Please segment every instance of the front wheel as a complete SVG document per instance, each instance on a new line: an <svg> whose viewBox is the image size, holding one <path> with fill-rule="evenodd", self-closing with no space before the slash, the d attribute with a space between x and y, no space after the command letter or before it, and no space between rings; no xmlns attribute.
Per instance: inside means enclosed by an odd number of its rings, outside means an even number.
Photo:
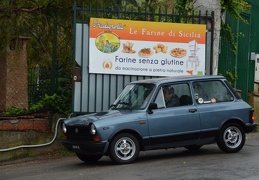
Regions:
<svg viewBox="0 0 259 180"><path fill-rule="evenodd" d="M137 141L136 137L131 134L127 133L123 133L118 135L111 141L109 155L112 161L119 164L128 164L134 162L137 157L138 157L140 149L138 139Z"/></svg>
<svg viewBox="0 0 259 180"><path fill-rule="evenodd" d="M232 123L224 125L220 131L219 136L217 142L219 148L223 151L227 153L234 153L240 151L243 147L245 143L245 133L242 127L239 125L235 123Z"/></svg>

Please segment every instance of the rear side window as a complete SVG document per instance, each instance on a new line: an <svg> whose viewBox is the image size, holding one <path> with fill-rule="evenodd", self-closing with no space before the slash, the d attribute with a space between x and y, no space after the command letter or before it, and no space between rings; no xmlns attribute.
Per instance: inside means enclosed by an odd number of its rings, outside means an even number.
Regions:
<svg viewBox="0 0 259 180"><path fill-rule="evenodd" d="M194 82L193 84L195 99L198 104L211 103L227 102L235 100L232 94L225 85L222 81L218 81L214 80L216 81L210 81Z"/></svg>

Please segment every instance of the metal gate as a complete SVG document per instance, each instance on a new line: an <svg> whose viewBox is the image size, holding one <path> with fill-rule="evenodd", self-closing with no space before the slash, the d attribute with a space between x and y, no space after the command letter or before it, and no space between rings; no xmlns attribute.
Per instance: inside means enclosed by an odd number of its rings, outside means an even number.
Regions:
<svg viewBox="0 0 259 180"><path fill-rule="evenodd" d="M232 86L242 91L242 99L247 100L248 98L247 93L253 91L254 85L254 61L255 60L251 61L251 46L250 48L251 42L251 19L249 14L241 13L242 17L249 23L245 23L235 20L231 15L227 14L226 19L226 23L231 27L232 31L238 37L235 37L235 50L233 44L229 40L229 36L228 31L221 31L221 45L219 59L219 73L225 76L231 80L228 81L232 82Z"/></svg>
<svg viewBox="0 0 259 180"><path fill-rule="evenodd" d="M126 84L132 81L144 79L154 78L154 76L119 75L111 74L97 74L89 73L89 51L88 34L89 34L88 25L91 17L100 18L146 21L179 23L200 24L206 24L206 45L205 64L206 74L211 74L212 58L212 49L214 22L214 12L202 14L201 12L192 12L184 16L177 13L173 10L160 8L151 10L147 8L143 9L127 5L121 6L116 6L100 4L96 5L96 2L89 1L89 3L80 5L74 4L73 11L74 9L74 47L73 54L74 58L73 93L72 111L77 114L85 113L89 113L108 110L110 106Z"/></svg>

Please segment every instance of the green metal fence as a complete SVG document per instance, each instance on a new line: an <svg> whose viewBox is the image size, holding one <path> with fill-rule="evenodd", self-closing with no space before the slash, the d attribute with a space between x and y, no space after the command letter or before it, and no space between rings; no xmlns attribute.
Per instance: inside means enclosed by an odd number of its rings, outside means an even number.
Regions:
<svg viewBox="0 0 259 180"><path fill-rule="evenodd" d="M249 91L253 91L254 75L254 62L250 60L250 54L251 50L250 46L251 40L251 27L250 14L246 14L242 14L242 17L249 23L245 23L235 20L231 15L227 14L226 18L226 22L225 24L229 25L230 29L228 29L223 26L221 32L221 42L219 60L219 74L225 75L230 82L231 82L232 86L242 91L242 98L247 101L247 94ZM235 39L229 39L232 35Z"/></svg>
<svg viewBox="0 0 259 180"><path fill-rule="evenodd" d="M36 66L37 67L33 67L29 68L28 79L28 93L29 103L31 104L35 104L39 102L40 100L44 99L45 95L51 95L55 94L64 96L69 97L71 98L71 94L69 94L72 90L71 75L64 71L57 69L54 70L56 71L53 75L53 70L51 69L52 67L46 68L48 67L44 67Z"/></svg>
<svg viewBox="0 0 259 180"><path fill-rule="evenodd" d="M52 78L52 76L48 68L44 68L39 66L37 66L33 68L29 68L28 79L28 87L29 103L36 103L43 99L45 94L51 95L54 91L51 84Z"/></svg>

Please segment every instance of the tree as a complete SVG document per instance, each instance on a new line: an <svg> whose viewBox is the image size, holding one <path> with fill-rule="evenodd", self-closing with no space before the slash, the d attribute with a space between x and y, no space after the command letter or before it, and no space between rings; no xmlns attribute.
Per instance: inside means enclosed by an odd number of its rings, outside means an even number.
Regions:
<svg viewBox="0 0 259 180"><path fill-rule="evenodd" d="M57 82L57 74L70 74L72 61L72 45L73 5L73 1L51 0L2 0L0 3L0 22L1 26L0 31L0 52L4 54L6 52L11 50L14 51L19 51L19 49L13 49L13 41L16 37L23 36L30 37L27 48L27 58L29 66L31 67L35 66L46 67L49 78L40 82L43 88L38 87L29 91L30 92L30 103L36 103L44 97L46 92L49 96L56 92L60 97L64 97L62 105L71 103L71 85L67 87L67 83L71 84L70 79L65 80L69 83ZM58 88L62 83L65 84L62 88ZM55 86L55 90L51 88ZM42 88L43 92L39 92ZM50 89L53 91L48 91Z"/></svg>
<svg viewBox="0 0 259 180"><path fill-rule="evenodd" d="M0 39L2 43L0 46L0 50L3 52L10 49L12 45L12 38L19 36L27 36L31 38L31 39L28 45L28 61L32 64L39 64L47 66L51 64L53 52L53 43L56 37L57 43L57 51L59 60L65 63L69 59L71 59L72 51L72 18L73 20L72 11L72 2L68 1L54 0L40 0L36 1L32 0L2 0L0 3L0 22L2 27L4 27L0 29ZM59 31L52 30L57 27ZM59 32L56 34L54 33Z"/></svg>
<svg viewBox="0 0 259 180"><path fill-rule="evenodd" d="M242 21L243 22L247 23L241 15L241 13L248 11L250 8L250 4L245 0L231 0L233 1L225 0L220 0L221 5L222 9L221 7L222 12L226 12L225 11L229 13L238 20Z"/></svg>

